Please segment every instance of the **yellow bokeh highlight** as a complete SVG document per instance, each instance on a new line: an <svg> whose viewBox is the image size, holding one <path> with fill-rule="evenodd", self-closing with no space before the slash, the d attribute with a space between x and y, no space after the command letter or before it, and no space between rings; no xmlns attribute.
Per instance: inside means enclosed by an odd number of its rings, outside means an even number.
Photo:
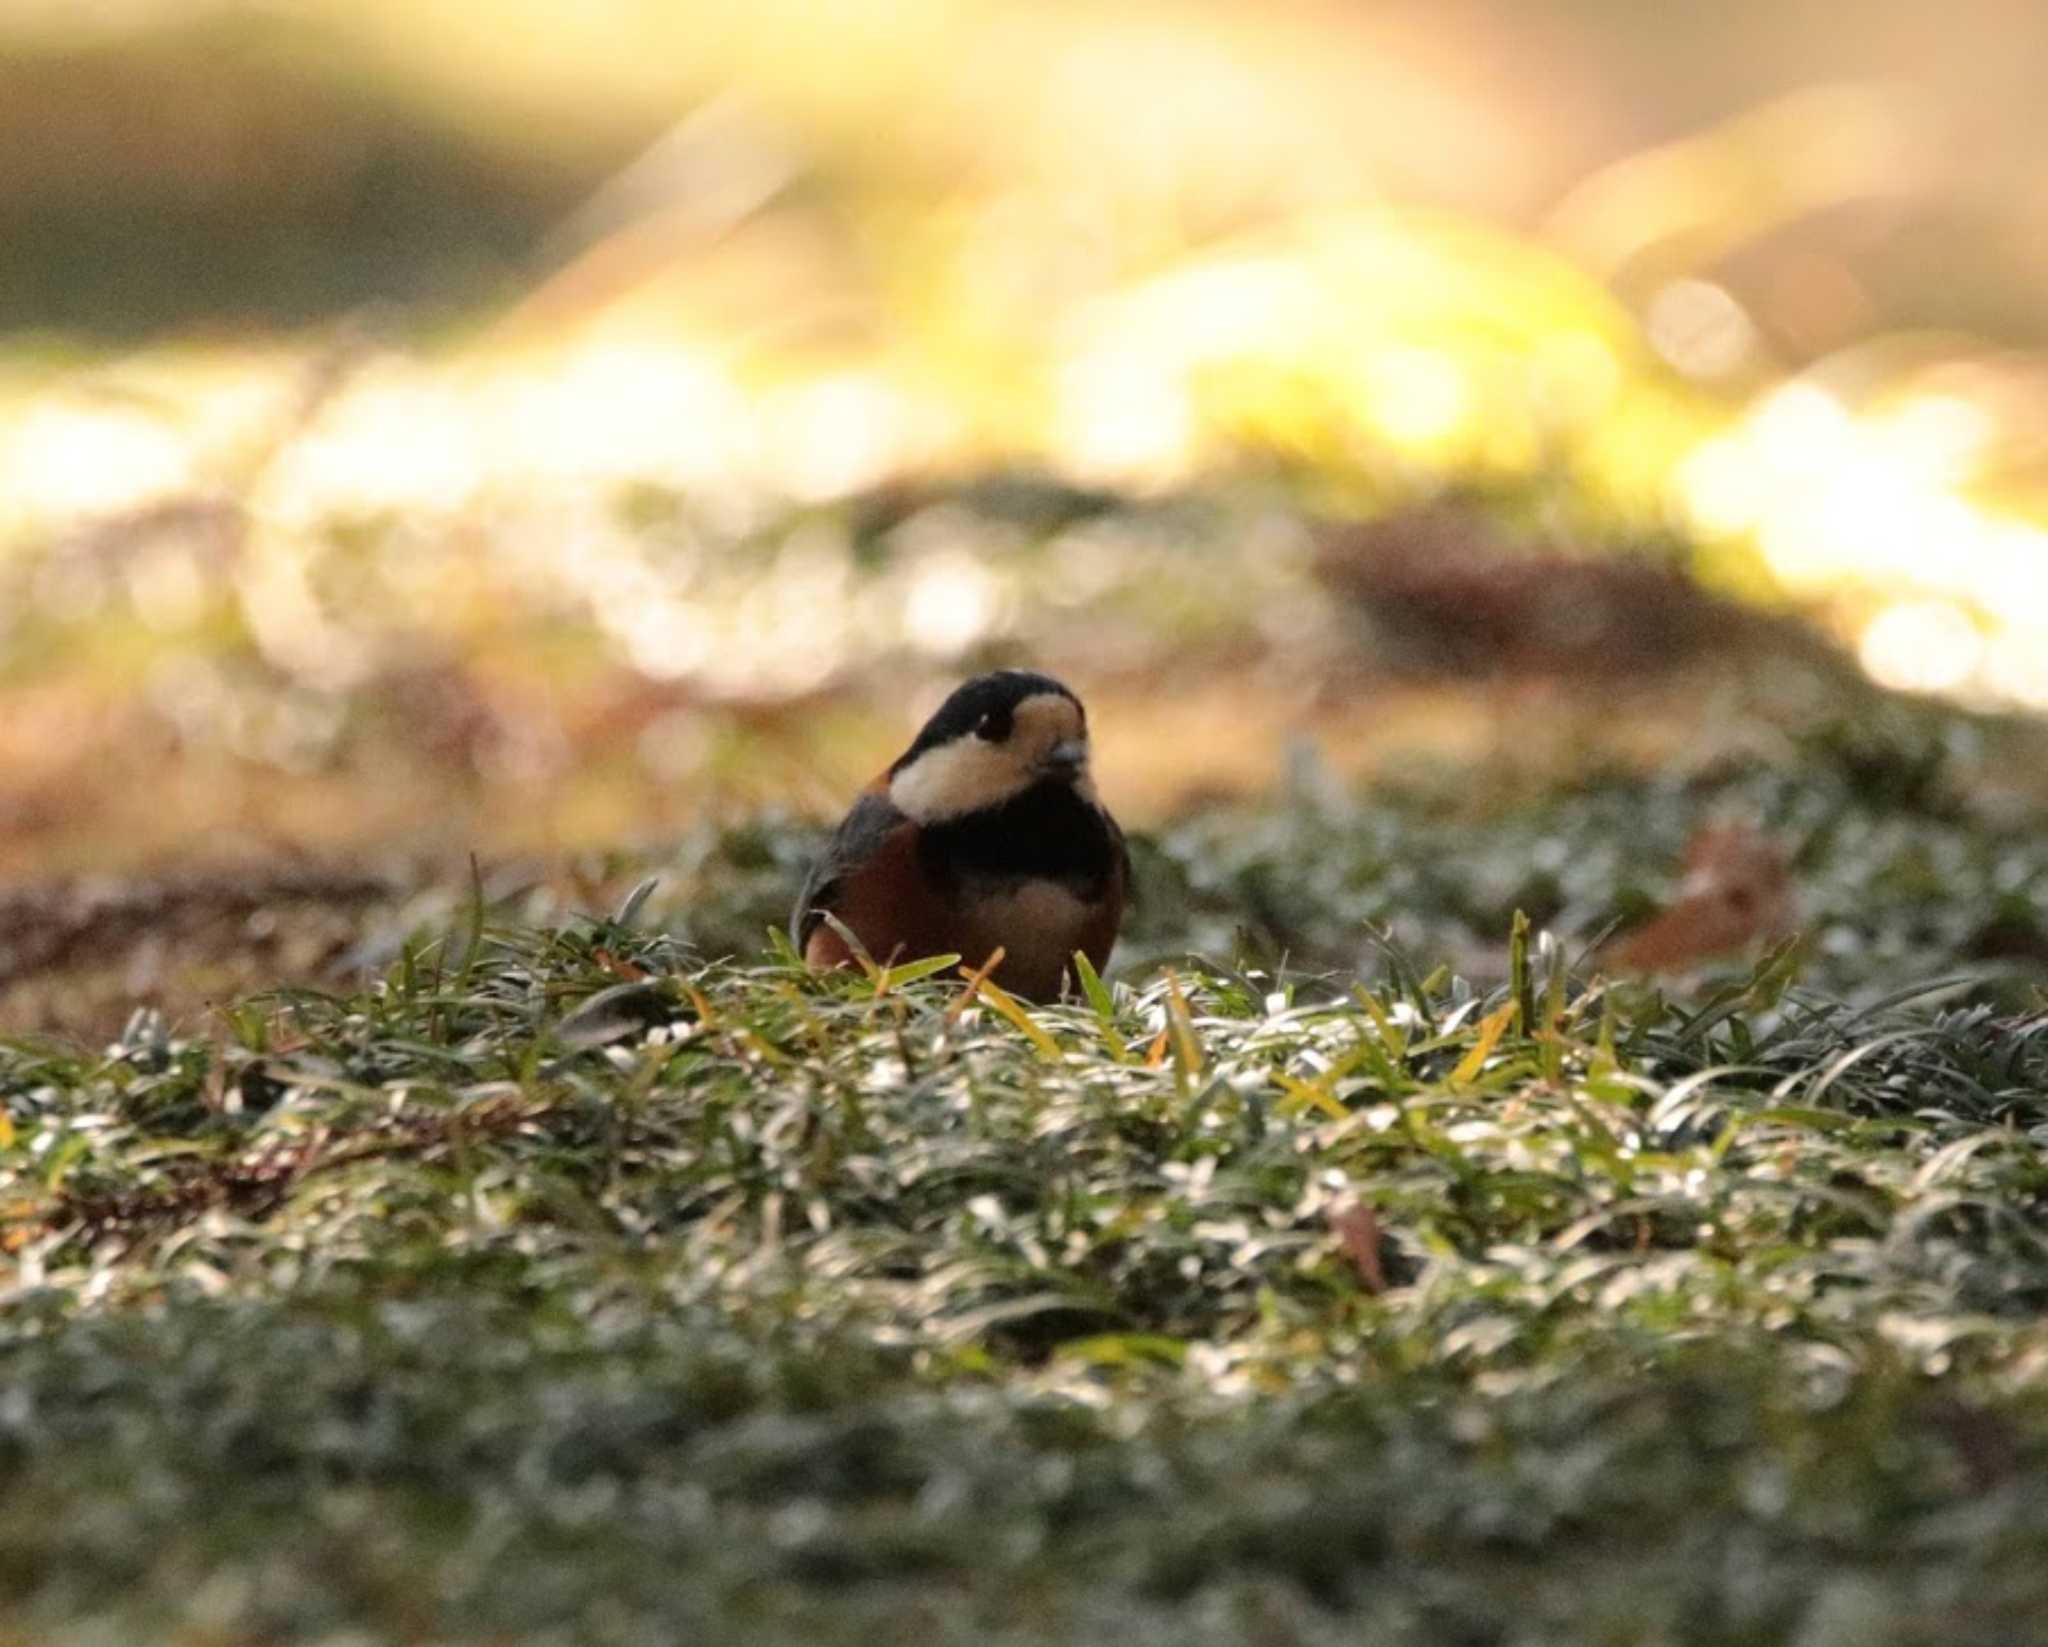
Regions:
<svg viewBox="0 0 2048 1647"><path fill-rule="evenodd" d="M651 489L731 527L917 480L1022 464L1141 493L1197 486L1241 471L1294 478L1314 503L1384 510L1463 486L1567 498L1596 535L1620 542L1678 530L1725 583L1815 609L1887 686L2048 708L2048 525L1990 487L2011 431L1989 398L1899 373L1814 368L1777 381L1766 335L1727 282L1700 272L1658 272L1628 304L1619 294L1664 241L1715 221L1787 133L1833 131L1755 211L1761 221L1866 191L1918 152L1911 110L1871 88L1826 88L1613 169L1553 214L1548 244L1448 213L1389 206L1330 160L1321 127L1230 52L1231 24L1181 35L1132 15L1079 31L1018 10L975 34L960 75L977 85L1001 40L1046 69L1007 134L947 128L988 174L917 204L864 198L857 234L782 199L805 143L850 116L820 90L832 52L796 52L695 110L565 226L553 267L497 314L428 348L345 336L166 346L0 381L0 554L54 551L103 526L184 507L219 541L152 540L122 566L121 584L146 628L175 633L226 593L262 654L302 679L339 690L380 664L352 578L437 621L505 599L588 611L635 670L721 692L814 687L878 636L934 658L959 657L1001 633L1014 604L983 524L912 550L869 608L848 573L845 528L826 523L747 569L652 550L617 518L620 498ZM1177 95L1124 110L1114 143L1101 124L1136 63L1173 80ZM398 534L366 573L335 547L362 529ZM796 613L814 614L801 658L774 642ZM904 63L937 74L943 60L926 40ZM833 26L866 38L852 7Z"/></svg>

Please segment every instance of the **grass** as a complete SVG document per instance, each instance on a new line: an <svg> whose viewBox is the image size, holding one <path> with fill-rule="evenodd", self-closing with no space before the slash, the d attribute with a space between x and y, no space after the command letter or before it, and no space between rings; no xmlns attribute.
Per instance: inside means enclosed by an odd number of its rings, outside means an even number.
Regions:
<svg viewBox="0 0 2048 1647"><path fill-rule="evenodd" d="M1305 776L1284 805L1201 816L1142 845L1147 898L1124 977L1070 1005L1022 1009L932 976L808 977L753 939L810 835L770 821L702 838L607 918L536 918L542 895L450 902L355 991L258 997L176 1030L146 1013L106 1047L18 1040L0 1049L6 1246L16 1270L0 1321L0 1642L856 1641L886 1629L920 1642L2008 1642L2028 1638L2048 1605L2043 1212L2048 1030L2027 945L1972 963L1987 910L2037 900L2042 851L2019 819L1960 783L1967 731L1905 716L1806 747L1796 768L1729 767L1682 785L1613 780L1536 798L1422 785L1361 800ZM1810 943L1682 987L1600 979L1568 964L1589 929L1649 896L1687 817L1743 805L1786 839L1799 865ZM1436 962L1480 936L1497 977L1470 984ZM1507 941L1516 900L1577 936Z"/></svg>
<svg viewBox="0 0 2048 1647"><path fill-rule="evenodd" d="M1802 984L1862 1004L1907 984L1967 972L1987 998L2021 1011L2048 977L2048 856L2033 795L2002 786L2021 750L1998 724L1866 693L1849 716L1769 733L1769 751L1710 754L1647 776L1614 764L1531 776L1507 764L1394 763L1362 790L1300 752L1279 795L1197 807L1135 838L1139 896L1117 954L1132 972L1188 955L1245 959L1268 969L1348 977L1384 974L1388 939L1426 972L1442 961L1478 979L1505 975L1509 926L1519 909L1581 954L1604 934L1639 923L1669 897L1686 840L1710 819L1753 825L1784 851L1796 886ZM623 891L645 874L661 874L648 911L706 955L751 955L763 929L785 918L792 887L822 831L765 813L738 824L688 831L670 854L587 859L582 885ZM559 921L569 908L558 891L508 889L503 911L529 922ZM1757 743L1767 734L1760 716L1741 735Z"/></svg>
<svg viewBox="0 0 2048 1647"><path fill-rule="evenodd" d="M2048 861L2040 730L1885 701L1815 642L1580 550L1644 550L1752 594L1769 581L1747 548L1673 543L1665 472L1720 413L1655 367L1603 289L1507 241L1366 210L1327 242L1292 185L1209 201L1104 143L1038 140L1047 76L1010 73L1031 118L948 115L978 28L841 28L648 52L644 29L515 28L481 52L461 9L353 5L334 39L210 14L147 39L0 53L40 142L9 283L17 319L72 332L15 341L9 405L81 450L190 458L193 479L71 501L24 457L0 610L0 869L133 868L215 841L227 872L13 891L0 901L0 1019L79 1031L0 1039L0 1646L928 1642L1982 1645L2038 1639L2048 1608L2048 1280ZM821 831L762 802L837 803L896 748L922 697L970 666L1025 659L1074 676L1096 710L1143 893L1110 982L1044 1009L910 969L816 979L764 943ZM1018 473L970 482L951 463L823 503L771 390L936 384L963 463L1068 451L1057 382L1105 380L1114 411L1136 371L1184 414L1216 482L1135 498ZM728 74L763 121L696 141L795 182L626 302L558 230L598 179ZM1686 840L1717 818L1757 828L1791 863L1801 941L1679 981L1603 978L1587 956L1669 897ZM1281 258L1312 298L1277 356L1185 354L1183 300L1248 293L1237 252ZM270 347L96 353L172 318L345 316L372 295L414 306ZM1232 119L1229 177L1314 177L1334 81L1249 147ZM583 375L569 335L493 387L517 350L601 321L672 342L649 376ZM727 452L608 440L722 385L743 398ZM1448 434L1377 427L1413 397L1373 364L1434 364L1468 404ZM319 455L381 391L400 435L323 480ZM544 438L590 466L529 475L533 428L489 416L540 385ZM1004 22L1004 62L1070 60L1069 25ZM1094 271L1041 260L1100 204ZM130 153L103 115L146 108L164 142ZM1620 387L1559 397L1588 343ZM1234 38L1187 35L1190 63L1244 68ZM532 854L469 878L401 861ZM470 304L529 297L485 336ZM222 386L267 391L220 423ZM625 837L676 845L564 858Z"/></svg>

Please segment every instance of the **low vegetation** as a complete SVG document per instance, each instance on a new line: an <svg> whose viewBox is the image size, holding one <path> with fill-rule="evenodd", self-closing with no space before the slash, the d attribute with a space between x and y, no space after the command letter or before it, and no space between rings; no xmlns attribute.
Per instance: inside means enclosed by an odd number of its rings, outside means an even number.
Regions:
<svg viewBox="0 0 2048 1647"><path fill-rule="evenodd" d="M2007 230L2037 171L2036 98L1987 96L1969 53L1928 52L1924 88L1816 87L1750 110L1753 57L1796 88L1804 44L1674 8L1557 7L1540 29L1458 7L1442 35L1339 8L844 7L512 6L487 42L462 4L34 6L0 24L0 1647L669 1647L669 1643L1168 1647L2013 1647L2048 1619L2048 723L1905 702L1869 682L2040 708L2042 501L2037 260ZM1107 794L1133 833L1138 900L1110 975L1047 1007L921 961L814 977L774 937L823 827L961 673L1023 661L1088 697ZM1465 91L1441 67L1596 60L1637 112L1585 107L1556 154L1557 75ZM1953 102L1977 140L1942 159L1927 118Z"/></svg>
<svg viewBox="0 0 2048 1647"><path fill-rule="evenodd" d="M883 1628L920 1642L2012 1642L2048 1609L2044 1291L2048 1035L2031 926L2048 851L1963 781L1972 732L1906 717L1802 748L1796 763L1489 800L1479 780L1354 796L1308 772L1269 810L1208 813L1139 844L1146 902L1120 979L1042 1008L921 969L810 978L760 937L812 835L772 820L698 839L601 920L547 913L544 893L478 886L391 937L361 988L259 997L174 1028L144 1013L108 1046L18 1040L0 1049L7 1283L0 1421L0 1642L863 1640ZM1747 963L1664 983L1606 977L1584 954L1603 929L1659 901L1688 828L1737 812L1785 844L1807 936Z"/></svg>

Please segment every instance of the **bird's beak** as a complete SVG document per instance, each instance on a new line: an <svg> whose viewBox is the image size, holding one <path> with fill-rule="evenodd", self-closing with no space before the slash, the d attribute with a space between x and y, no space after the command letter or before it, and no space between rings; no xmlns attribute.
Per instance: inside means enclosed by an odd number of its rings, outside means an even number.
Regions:
<svg viewBox="0 0 2048 1647"><path fill-rule="evenodd" d="M1072 777L1085 768L1088 758L1088 743L1083 737L1060 741L1048 750L1040 761L1041 770L1064 777Z"/></svg>

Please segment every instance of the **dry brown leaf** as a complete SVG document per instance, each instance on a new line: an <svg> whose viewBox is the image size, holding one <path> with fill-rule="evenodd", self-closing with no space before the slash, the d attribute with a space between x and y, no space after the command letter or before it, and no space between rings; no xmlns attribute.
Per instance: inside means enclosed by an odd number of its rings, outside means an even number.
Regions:
<svg viewBox="0 0 2048 1647"><path fill-rule="evenodd" d="M1608 947L1604 958L1615 966L1642 972L1679 971L1783 935L1790 927L1794 908L1792 876L1784 848L1750 824L1728 821L1701 827L1687 845L1678 897L1662 914Z"/></svg>
<svg viewBox="0 0 2048 1647"><path fill-rule="evenodd" d="M1366 1291L1375 1294L1386 1292L1388 1284L1380 1254L1380 1229L1374 1208L1364 1200L1350 1199L1332 1207L1327 1216L1328 1225L1337 1237L1340 1249L1352 1265Z"/></svg>

